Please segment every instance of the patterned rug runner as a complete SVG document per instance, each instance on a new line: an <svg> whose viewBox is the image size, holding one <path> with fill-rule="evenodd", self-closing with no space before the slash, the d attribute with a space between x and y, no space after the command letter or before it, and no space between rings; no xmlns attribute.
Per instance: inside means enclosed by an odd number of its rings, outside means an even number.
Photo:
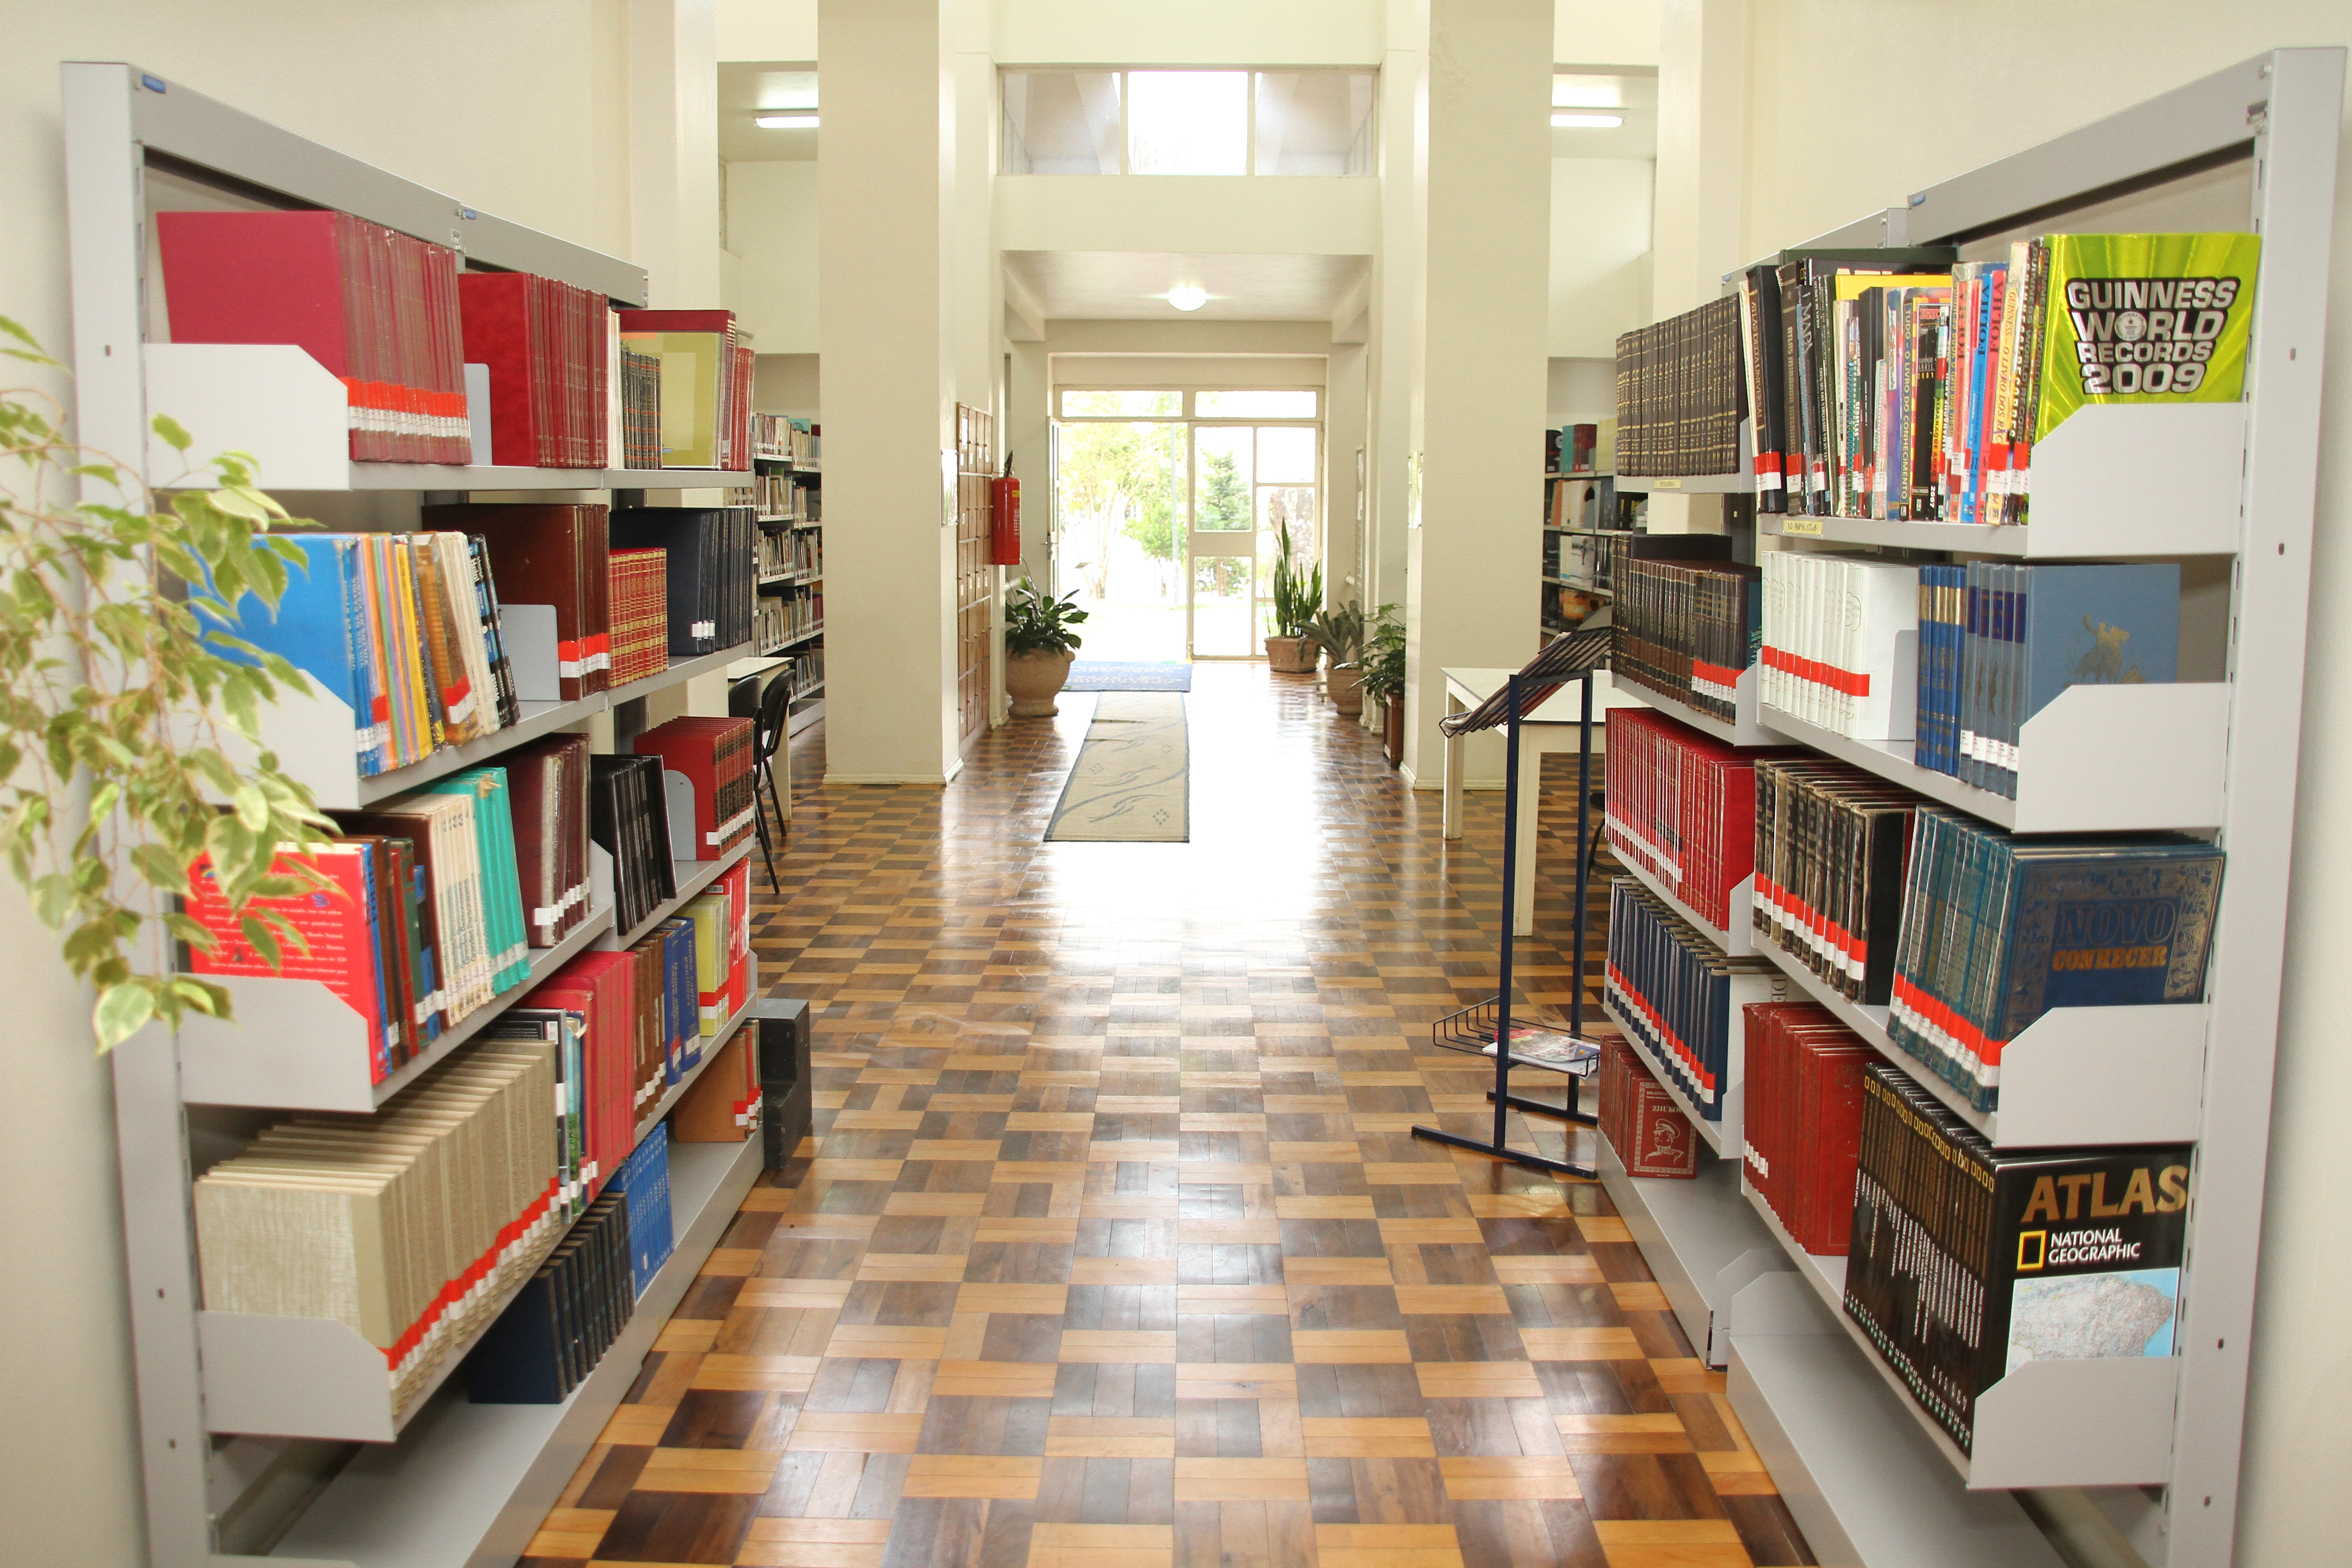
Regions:
<svg viewBox="0 0 2352 1568"><path fill-rule="evenodd" d="M1192 666L1188 663L1167 663L1078 660L1072 665L1064 690L1067 692L1189 692L1192 685Z"/></svg>
<svg viewBox="0 0 2352 1568"><path fill-rule="evenodd" d="M1187 842L1189 838L1189 752L1184 696L1162 693L1109 692L1100 696L1087 732L1045 836L1047 842Z"/></svg>

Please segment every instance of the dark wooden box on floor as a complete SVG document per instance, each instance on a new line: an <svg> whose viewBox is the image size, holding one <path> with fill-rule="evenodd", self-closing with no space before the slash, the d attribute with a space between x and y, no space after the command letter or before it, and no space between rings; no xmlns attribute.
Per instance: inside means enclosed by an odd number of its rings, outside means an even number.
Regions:
<svg viewBox="0 0 2352 1568"><path fill-rule="evenodd" d="M751 1005L749 1026L756 1031L757 1071L764 1102L763 1134L765 1142L764 1166L770 1170L781 1169L812 1131L810 1058L812 1038L809 1003L798 999L762 998Z"/></svg>

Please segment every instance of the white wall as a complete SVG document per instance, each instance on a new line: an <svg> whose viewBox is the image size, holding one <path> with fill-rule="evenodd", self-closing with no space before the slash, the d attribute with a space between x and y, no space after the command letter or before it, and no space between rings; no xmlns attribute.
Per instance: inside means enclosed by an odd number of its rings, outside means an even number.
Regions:
<svg viewBox="0 0 2352 1568"><path fill-rule="evenodd" d="M2352 1296L2352 1257L2342 1246L2342 1124L2352 1109L2352 823L2340 804L2352 793L2352 628L2339 610L2352 596L2352 152L2338 163L2328 354L2291 914L2236 1559L2247 1568L2287 1568L2343 1560L2352 1521L2344 1456L2352 1450L2352 1354L2342 1331L2343 1302ZM2338 4L2251 0L2230 5L2106 0L2030 8L1990 0L1787 0L1751 11L1743 251L1757 255L1904 200L1912 191L2275 46L2352 43L2352 9Z"/></svg>
<svg viewBox="0 0 2352 1568"><path fill-rule="evenodd" d="M1616 336L1651 319L1654 164L1649 160L1554 158L1551 168L1549 353L1554 356L1613 357Z"/></svg>
<svg viewBox="0 0 2352 1568"><path fill-rule="evenodd" d="M393 18L382 7L323 6L299 0L219 0L199 6L149 0L90 0L71 5L12 7L0 66L0 312L20 321L62 356L69 350L57 64L63 59L124 59L489 211L614 254L629 253L628 89L623 6L614 0L412 0ZM0 1145L0 1184L17 1197L0 1224L0 1354L9 1420L0 1424L0 1561L110 1568L144 1563L107 1069L91 1057L85 1006L12 883L0 889L0 992L7 994L12 1098L19 1111Z"/></svg>
<svg viewBox="0 0 2352 1568"><path fill-rule="evenodd" d="M717 59L723 62L803 62L817 59L817 0L716 0Z"/></svg>
<svg viewBox="0 0 2352 1568"><path fill-rule="evenodd" d="M817 163L811 161L734 162L726 165L729 249L739 258L734 295L740 325L751 332L759 353L814 353L817 346Z"/></svg>
<svg viewBox="0 0 2352 1568"><path fill-rule="evenodd" d="M993 57L1005 64L1056 63L1128 65L1153 64L1266 66L1378 64L1381 55L1385 7L1382 0L1189 0L1184 4L1104 4L1102 0L996 0Z"/></svg>
<svg viewBox="0 0 2352 1568"><path fill-rule="evenodd" d="M1656 65L1660 58L1659 0L1556 0L1554 60L1560 63L1629 65Z"/></svg>
<svg viewBox="0 0 2352 1568"><path fill-rule="evenodd" d="M1606 358L1551 358L1548 371L1547 424L1555 428L1572 423L1589 423L1615 418L1615 363L1613 356Z"/></svg>
<svg viewBox="0 0 2352 1568"><path fill-rule="evenodd" d="M1072 175L1002 175L996 179L995 203L999 244L1007 250L1344 255L1369 255L1377 244L1380 182L1370 178Z"/></svg>
<svg viewBox="0 0 2352 1568"><path fill-rule="evenodd" d="M821 417L821 390L818 356L814 353L759 353L755 355L753 403L757 411L814 419Z"/></svg>

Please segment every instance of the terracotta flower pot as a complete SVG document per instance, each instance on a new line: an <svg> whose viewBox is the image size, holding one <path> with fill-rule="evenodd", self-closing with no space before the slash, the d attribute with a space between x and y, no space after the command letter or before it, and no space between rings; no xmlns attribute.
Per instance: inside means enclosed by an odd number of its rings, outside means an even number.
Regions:
<svg viewBox="0 0 2352 1568"><path fill-rule="evenodd" d="M1318 656L1314 643L1309 638L1269 637L1263 640L1269 669L1273 673L1296 674L1310 674L1314 672Z"/></svg>
<svg viewBox="0 0 2352 1568"><path fill-rule="evenodd" d="M1363 704L1360 668L1334 668L1327 673L1327 690L1339 714L1344 717L1355 717L1360 714Z"/></svg>
<svg viewBox="0 0 2352 1568"><path fill-rule="evenodd" d="M1005 660L1004 681L1011 718L1051 717L1057 713L1056 694L1062 689L1075 658L1075 651L1008 653Z"/></svg>
<svg viewBox="0 0 2352 1568"><path fill-rule="evenodd" d="M1383 741L1386 758L1391 767L1401 766L1404 740L1404 700L1402 693L1391 693L1383 700Z"/></svg>

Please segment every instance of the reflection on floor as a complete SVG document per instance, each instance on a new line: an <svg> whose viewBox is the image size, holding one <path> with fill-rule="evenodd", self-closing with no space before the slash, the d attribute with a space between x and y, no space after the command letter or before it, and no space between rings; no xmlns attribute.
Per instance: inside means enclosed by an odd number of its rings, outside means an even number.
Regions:
<svg viewBox="0 0 2352 1568"><path fill-rule="evenodd" d="M1485 1122L1482 1064L1430 1048L1427 1021L1489 993L1499 916L1499 797L1472 796L1463 841L1443 843L1435 795L1407 792L1353 723L1335 719L1304 679L1205 666L1193 700L1194 826L1189 845L1038 844L1092 702L993 732L950 789L822 786L821 731L803 738L784 896L763 904L755 942L778 991L820 1002L817 1138L748 1202L526 1560L541 1567L687 1562L838 1568L1715 1568L1812 1562L1712 1374L1698 1364L1603 1194L1412 1140L1415 1120L1470 1131ZM1555 773L1536 937L1518 949L1527 994L1564 1005L1574 795ZM1513 1138L1559 1154L1559 1122L1513 1121Z"/></svg>

